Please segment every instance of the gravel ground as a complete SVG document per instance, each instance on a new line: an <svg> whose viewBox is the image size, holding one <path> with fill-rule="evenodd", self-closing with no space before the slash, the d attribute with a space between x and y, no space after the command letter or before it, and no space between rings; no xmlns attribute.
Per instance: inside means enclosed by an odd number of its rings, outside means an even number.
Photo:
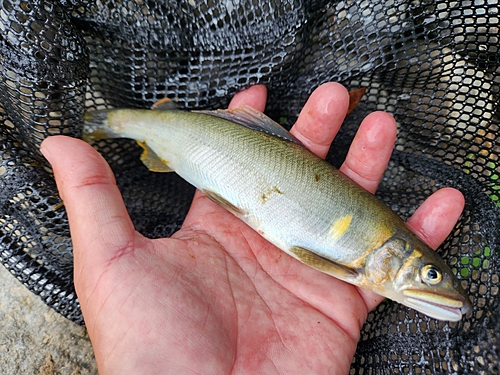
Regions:
<svg viewBox="0 0 500 375"><path fill-rule="evenodd" d="M30 292L0 264L0 374L67 375L97 375L97 370L90 342L86 330L56 313L45 305L39 297Z"/></svg>

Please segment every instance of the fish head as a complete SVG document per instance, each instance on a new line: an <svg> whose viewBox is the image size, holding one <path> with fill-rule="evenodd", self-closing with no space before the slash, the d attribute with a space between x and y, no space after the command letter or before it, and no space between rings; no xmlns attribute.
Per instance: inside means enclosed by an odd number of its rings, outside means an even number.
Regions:
<svg viewBox="0 0 500 375"><path fill-rule="evenodd" d="M374 290L378 293L432 317L440 320L457 321L461 319L462 315L471 311L472 306L468 296L451 270L436 253L416 237L403 235L399 237L393 237L382 246L371 254L366 264L365 273Z"/></svg>

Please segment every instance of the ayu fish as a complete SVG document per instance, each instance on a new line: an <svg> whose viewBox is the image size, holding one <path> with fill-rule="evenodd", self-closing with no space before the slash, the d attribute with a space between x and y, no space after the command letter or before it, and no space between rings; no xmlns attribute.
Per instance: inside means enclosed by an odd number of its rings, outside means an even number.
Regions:
<svg viewBox="0 0 500 375"><path fill-rule="evenodd" d="M331 165L309 151L286 130L263 114L247 106L223 111L178 111L168 102L153 106L154 110L121 109L87 112L84 118L84 133L87 140L122 137L135 139L145 150L141 159L151 171L164 172L174 171L187 181L202 191L212 200L231 212L279 248L300 261L320 271L408 306L436 319L457 321L472 308L470 300L451 270L438 255L411 232L400 217L374 196L349 179Z"/></svg>

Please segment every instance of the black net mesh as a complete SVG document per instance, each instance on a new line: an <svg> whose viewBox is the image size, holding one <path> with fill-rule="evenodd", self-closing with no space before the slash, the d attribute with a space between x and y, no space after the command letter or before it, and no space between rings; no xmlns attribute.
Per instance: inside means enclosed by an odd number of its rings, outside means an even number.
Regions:
<svg viewBox="0 0 500 375"><path fill-rule="evenodd" d="M328 157L333 164L340 164L362 117L376 109L393 113L400 127L396 148L377 195L404 217L408 217L425 198L440 187L451 186L462 190L467 201L465 211L455 230L438 251L455 272L474 301L474 311L458 323L439 322L387 300L368 316L351 370L351 374L385 374L404 373L427 374L498 374L500 370L499 241L500 187L499 102L500 80L499 23L500 0L380 0L376 1L236 0L81 0L39 1L1 0L0 5L0 224L1 258L4 265L33 292L39 294L46 303L70 319L82 324L82 316L72 283L72 251L66 216L50 172L37 151L41 140L54 133L79 136L83 111L114 106L148 107L165 96L176 100L181 108L196 109L225 107L234 92L261 82L269 88L268 114L286 126L292 124L312 90L325 81L339 81L349 89L368 88L356 110L349 116ZM140 149L129 140L100 141L95 146L111 164L137 229L149 237L169 236L179 228L190 204L193 188L173 174L150 174L139 160Z"/></svg>

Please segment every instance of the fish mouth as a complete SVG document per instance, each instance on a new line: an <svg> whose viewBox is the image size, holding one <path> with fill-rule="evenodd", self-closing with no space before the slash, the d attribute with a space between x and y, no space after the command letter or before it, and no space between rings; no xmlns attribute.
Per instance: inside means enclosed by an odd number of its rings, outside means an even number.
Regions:
<svg viewBox="0 0 500 375"><path fill-rule="evenodd" d="M468 299L461 296L455 297L447 296L439 294L410 289L402 291L404 298L404 304L421 312L431 317L439 320L454 321L459 321L462 317L462 315L467 313L472 310L472 305Z"/></svg>

